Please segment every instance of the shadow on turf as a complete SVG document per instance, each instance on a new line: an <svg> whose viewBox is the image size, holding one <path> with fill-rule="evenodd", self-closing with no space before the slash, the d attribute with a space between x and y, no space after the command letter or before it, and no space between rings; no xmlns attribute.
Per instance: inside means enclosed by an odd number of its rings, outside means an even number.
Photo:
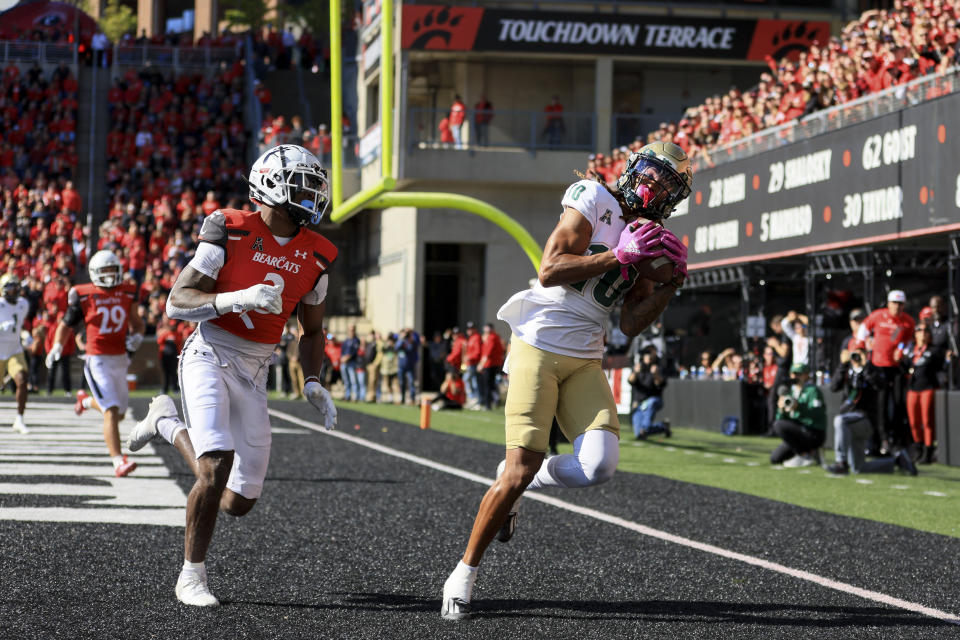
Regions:
<svg viewBox="0 0 960 640"><path fill-rule="evenodd" d="M778 603L741 603L706 601L664 600L621 601L528 600L482 599L474 602L474 612L478 618L525 618L534 617L579 620L630 619L663 622L744 624L811 628L880 627L956 627L953 623L889 608L871 606L849 607ZM398 594L331 592L332 596L344 596L343 604L319 604L237 601L233 604L302 608L414 612L439 614L440 598L425 598L413 595Z"/></svg>

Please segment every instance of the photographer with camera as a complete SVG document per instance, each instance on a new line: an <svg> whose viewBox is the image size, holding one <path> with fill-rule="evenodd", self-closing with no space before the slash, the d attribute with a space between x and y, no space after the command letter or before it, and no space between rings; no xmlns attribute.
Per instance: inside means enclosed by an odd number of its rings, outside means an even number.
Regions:
<svg viewBox="0 0 960 640"><path fill-rule="evenodd" d="M628 379L632 387L631 408L631 421L636 440L644 440L649 434L664 433L670 438L671 433L669 421L654 422L655 416L663 407L662 392L668 381L662 374L657 353L655 347L650 346L643 351L641 362L636 363Z"/></svg>
<svg viewBox="0 0 960 640"><path fill-rule="evenodd" d="M869 360L865 350L859 349L843 350L840 355L840 362L835 372L831 386L833 392L843 392L844 399L839 412L834 419L834 437L835 463L827 467L828 472L836 474L879 472L890 473L896 465L912 475L916 475L916 469L906 451L900 451L896 456L877 458L867 462L865 451L874 432L870 417L876 415L878 399L884 383L883 375Z"/></svg>
<svg viewBox="0 0 960 640"><path fill-rule="evenodd" d="M826 412L824 400L820 391L811 380L810 369L807 364L795 363L790 368L790 386L782 385L778 390L777 413L773 427L775 434L784 441L772 451L770 458L772 464L782 464L786 467L805 467L820 464L820 456L818 450L824 443L826 435Z"/></svg>

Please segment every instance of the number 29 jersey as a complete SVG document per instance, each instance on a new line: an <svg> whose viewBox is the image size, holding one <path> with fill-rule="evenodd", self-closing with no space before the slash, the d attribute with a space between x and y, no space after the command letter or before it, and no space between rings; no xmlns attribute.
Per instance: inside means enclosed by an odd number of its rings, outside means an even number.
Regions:
<svg viewBox="0 0 960 640"><path fill-rule="evenodd" d="M279 344L283 328L298 302L312 290L337 256L337 248L321 235L303 227L287 242L281 245L258 213L221 208L204 220L199 240L216 244L224 248L224 262L216 277L215 292L220 293L242 290L261 283L280 287L283 304L280 315L257 310L241 313L227 313L208 322L240 338L264 344Z"/></svg>
<svg viewBox="0 0 960 640"><path fill-rule="evenodd" d="M123 283L115 287L103 288L91 283L73 286L68 293L68 305L79 305L86 327L86 354L91 355L121 355L126 352L125 341L128 330L128 321L130 313L136 313L135 304L137 287L134 283Z"/></svg>
<svg viewBox="0 0 960 640"><path fill-rule="evenodd" d="M510 325L512 333L529 345L554 353L575 357L597 359L602 357L605 327L612 309L636 281L638 272L632 265L628 267L627 279L623 277L619 267L584 281L565 285L545 287L537 281L533 287L515 294L498 311L497 317ZM590 244L584 255L592 255L616 248L625 225L619 204L604 186L593 180L580 180L568 188L561 202L563 209L572 208L585 217L592 227Z"/></svg>

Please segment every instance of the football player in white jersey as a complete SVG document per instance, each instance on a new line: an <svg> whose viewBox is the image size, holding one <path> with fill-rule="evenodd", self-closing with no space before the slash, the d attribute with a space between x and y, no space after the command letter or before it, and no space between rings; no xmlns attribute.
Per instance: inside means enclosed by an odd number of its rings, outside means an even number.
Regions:
<svg viewBox="0 0 960 640"><path fill-rule="evenodd" d="M28 391L26 377L26 363L20 336L23 325L29 311L29 302L20 296L21 282L15 274L5 274L0 280L3 295L0 299L0 377L8 375L14 380L16 387L17 414L11 428L22 434L30 433L23 420Z"/></svg>
<svg viewBox="0 0 960 640"><path fill-rule="evenodd" d="M511 378L506 400L506 457L497 470L497 478L481 502L464 555L444 585L441 616L452 621L470 617L472 591L480 558L495 536L504 543L512 537L517 519L516 503L527 488L592 486L610 480L619 459L619 420L612 392L601 368L604 326L613 307L622 300L620 328L628 336L636 336L662 313L686 277L686 246L660 224L690 194L692 179L689 159L681 148L671 143L653 142L631 155L613 190L601 182L585 179L570 185L562 200L563 214L546 243L536 285L511 297L498 312L498 318L510 324L513 333L509 357L504 367ZM574 446L574 453L545 458L553 416Z"/></svg>

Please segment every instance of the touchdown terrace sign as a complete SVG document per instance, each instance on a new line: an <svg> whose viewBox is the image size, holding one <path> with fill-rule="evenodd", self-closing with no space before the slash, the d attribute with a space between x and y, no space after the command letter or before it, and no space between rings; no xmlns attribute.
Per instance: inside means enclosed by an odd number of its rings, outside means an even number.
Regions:
<svg viewBox="0 0 960 640"><path fill-rule="evenodd" d="M401 45L404 49L462 51L533 51L551 53L610 54L641 56L720 58L761 61L768 53L776 58L807 49L815 41L825 42L829 35L829 23L776 20L737 20L636 15L526 11L431 5L403 5Z"/></svg>

